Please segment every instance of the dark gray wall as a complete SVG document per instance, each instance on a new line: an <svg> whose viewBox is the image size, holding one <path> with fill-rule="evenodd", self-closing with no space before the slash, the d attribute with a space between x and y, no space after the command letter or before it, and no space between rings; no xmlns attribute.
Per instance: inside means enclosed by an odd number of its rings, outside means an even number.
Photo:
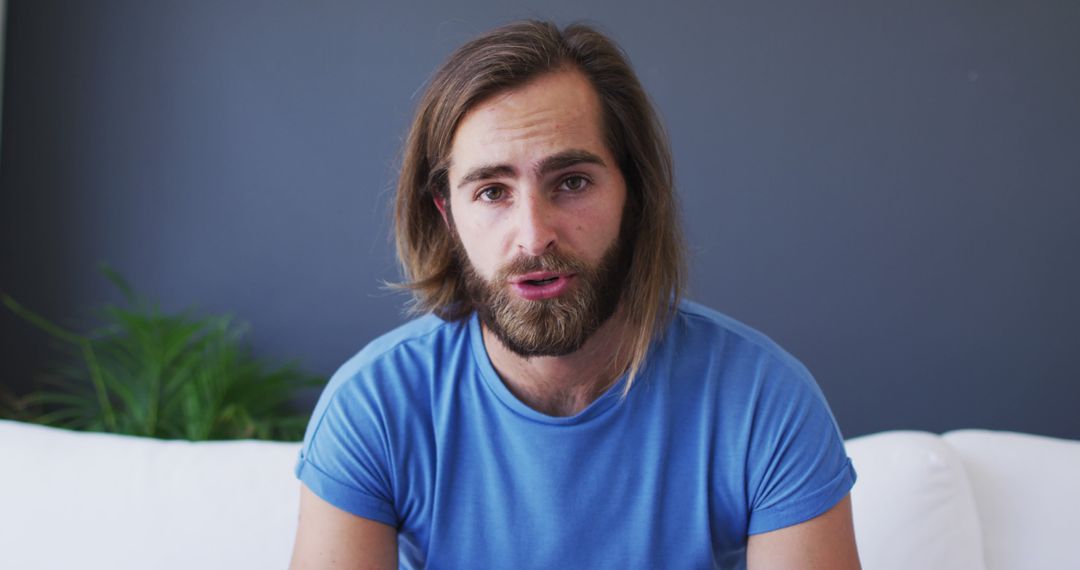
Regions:
<svg viewBox="0 0 1080 570"><path fill-rule="evenodd" d="M301 358L309 369L327 374L370 339L401 321L402 297L382 292L378 282L396 278L386 208L401 137L425 78L451 49L479 31L520 16L597 22L625 46L670 129L692 254L692 296L776 337L815 372L847 436L903 427L935 431L980 426L1079 438L1080 272L1080 5L1072 0L708 3L672 7L656 2L443 3L96 1L12 0L9 4L0 199L0 287L53 318L74 323L88 305L116 298L94 267L105 259L166 307L232 312L251 323L257 353L276 359ZM0 370L4 384L21 390L48 355L44 338L5 312L0 315Z"/></svg>

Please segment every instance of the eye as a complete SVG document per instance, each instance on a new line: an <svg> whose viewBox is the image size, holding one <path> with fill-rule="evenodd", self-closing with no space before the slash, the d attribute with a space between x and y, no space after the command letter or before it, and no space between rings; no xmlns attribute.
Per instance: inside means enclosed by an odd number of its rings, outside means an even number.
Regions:
<svg viewBox="0 0 1080 570"><path fill-rule="evenodd" d="M560 189L565 191L576 192L583 190L588 186L590 182L586 177L579 175L571 175L564 179L560 185Z"/></svg>
<svg viewBox="0 0 1080 570"><path fill-rule="evenodd" d="M477 193L477 199L488 202L496 202L503 198L505 191L504 189L498 186L490 186L482 189Z"/></svg>

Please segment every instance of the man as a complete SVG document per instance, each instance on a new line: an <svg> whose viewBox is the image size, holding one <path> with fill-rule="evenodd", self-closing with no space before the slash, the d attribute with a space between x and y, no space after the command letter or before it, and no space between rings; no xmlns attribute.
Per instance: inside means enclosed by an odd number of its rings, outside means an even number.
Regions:
<svg viewBox="0 0 1080 570"><path fill-rule="evenodd" d="M731 568L858 568L848 495L855 476L825 401L806 369L761 334L704 307L680 300L684 271L667 142L640 84L615 44L589 27L523 22L496 29L460 47L437 72L421 102L405 146L396 207L397 249L417 311L428 314L374 341L335 373L314 412L296 471L303 484L293 568Z"/></svg>

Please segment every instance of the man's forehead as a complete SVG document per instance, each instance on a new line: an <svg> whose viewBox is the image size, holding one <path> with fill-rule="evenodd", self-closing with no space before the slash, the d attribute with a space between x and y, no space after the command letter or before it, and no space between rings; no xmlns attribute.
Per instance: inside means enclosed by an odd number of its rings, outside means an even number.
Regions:
<svg viewBox="0 0 1080 570"><path fill-rule="evenodd" d="M576 70L543 75L521 87L498 94L479 103L464 116L456 130L452 142L448 165L453 177L460 178L465 172L482 165L501 164L516 164L515 173L529 167L534 171L559 158L589 158L585 161L605 165L606 144L602 132L598 97L587 79Z"/></svg>

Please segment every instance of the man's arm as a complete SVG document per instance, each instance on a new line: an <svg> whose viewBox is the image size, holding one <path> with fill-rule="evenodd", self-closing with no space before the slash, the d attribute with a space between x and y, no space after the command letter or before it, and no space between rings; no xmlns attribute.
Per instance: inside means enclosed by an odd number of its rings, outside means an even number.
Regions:
<svg viewBox="0 0 1080 570"><path fill-rule="evenodd" d="M860 565L855 542L850 497L848 494L826 513L803 523L774 531L749 536L747 550L747 570L788 570L792 569L807 570L821 569L838 570L860 570Z"/></svg>
<svg viewBox="0 0 1080 570"><path fill-rule="evenodd" d="M295 570L335 569L392 570L397 568L397 543L396 530L391 526L353 515L337 508L311 492L305 485L301 485L299 524L290 569Z"/></svg>

